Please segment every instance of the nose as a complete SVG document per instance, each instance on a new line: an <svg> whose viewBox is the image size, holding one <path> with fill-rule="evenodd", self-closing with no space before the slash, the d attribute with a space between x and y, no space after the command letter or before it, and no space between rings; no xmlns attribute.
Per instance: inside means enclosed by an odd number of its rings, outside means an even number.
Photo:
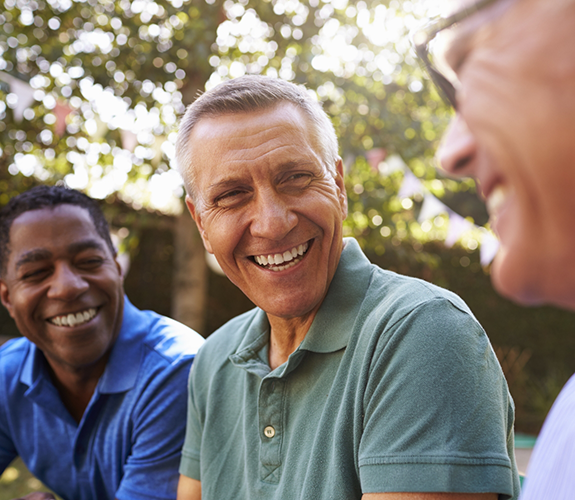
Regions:
<svg viewBox="0 0 575 500"><path fill-rule="evenodd" d="M461 115L457 114L450 124L439 148L437 154L437 158L442 169L452 176L474 176L475 159L477 152L477 145L474 137Z"/></svg>
<svg viewBox="0 0 575 500"><path fill-rule="evenodd" d="M68 301L76 299L86 291L88 290L89 285L81 275L68 264L61 263L56 265L54 272L51 277L50 286L47 295L49 298Z"/></svg>
<svg viewBox="0 0 575 500"><path fill-rule="evenodd" d="M288 200L284 200L281 194L272 189L269 189L264 191L260 191L254 201L251 217L250 233L253 237L269 239L275 241L279 241L285 237L298 223L298 217L293 211Z"/></svg>

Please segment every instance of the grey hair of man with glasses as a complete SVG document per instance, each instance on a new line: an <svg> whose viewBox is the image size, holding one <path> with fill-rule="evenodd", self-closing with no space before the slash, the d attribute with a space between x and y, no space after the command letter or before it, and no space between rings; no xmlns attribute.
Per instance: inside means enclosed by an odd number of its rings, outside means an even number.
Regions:
<svg viewBox="0 0 575 500"><path fill-rule="evenodd" d="M415 50L442 97L455 109L455 115L438 152L439 165L450 175L475 178L490 215L491 226L500 239L500 249L491 270L493 284L501 294L523 305L548 304L571 310L575 310L575 156L575 0L483 0L472 4L462 2L462 10L428 25L414 35ZM575 499L575 377L563 389L546 420L531 459L521 499ZM432 41L446 32L451 34L442 54L434 54ZM448 74L437 69L437 59L443 59L448 67Z"/></svg>

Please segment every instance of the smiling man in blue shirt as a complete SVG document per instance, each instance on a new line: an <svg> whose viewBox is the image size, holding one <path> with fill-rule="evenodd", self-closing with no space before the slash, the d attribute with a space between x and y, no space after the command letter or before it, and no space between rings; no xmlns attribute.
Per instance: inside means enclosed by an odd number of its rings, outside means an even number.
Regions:
<svg viewBox="0 0 575 500"><path fill-rule="evenodd" d="M68 500L168 500L176 497L177 470L184 433L184 416L186 409L186 383L191 362L203 340L197 333L174 321L149 311L140 311L124 296L122 275L110 237L107 222L95 202L81 193L61 187L41 186L13 198L0 213L0 298L24 337L7 342L0 350L0 473L19 455L34 475L60 496Z"/></svg>

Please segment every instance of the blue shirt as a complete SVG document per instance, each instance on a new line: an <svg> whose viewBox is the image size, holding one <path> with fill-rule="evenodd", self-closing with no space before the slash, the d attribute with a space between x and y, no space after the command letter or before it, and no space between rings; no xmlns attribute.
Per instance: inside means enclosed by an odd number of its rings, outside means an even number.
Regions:
<svg viewBox="0 0 575 500"><path fill-rule="evenodd" d="M19 455L35 476L64 499L81 500L176 499L180 451L184 439L188 374L193 358L203 340L198 334L181 324L152 312L138 310L126 298L121 331L113 347L107 365L80 423L76 422L65 408L50 378L44 354L25 338L11 340L0 349L0 473Z"/></svg>

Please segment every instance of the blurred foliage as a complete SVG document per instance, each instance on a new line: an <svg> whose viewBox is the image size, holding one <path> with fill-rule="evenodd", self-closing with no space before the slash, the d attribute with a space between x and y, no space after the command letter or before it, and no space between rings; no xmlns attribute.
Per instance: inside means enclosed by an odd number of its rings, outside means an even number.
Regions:
<svg viewBox="0 0 575 500"><path fill-rule="evenodd" d="M10 500L15 499L36 491L51 492L43 484L30 473L18 457L0 476L0 500Z"/></svg>
<svg viewBox="0 0 575 500"><path fill-rule="evenodd" d="M174 130L177 118L196 93L224 79L246 73L263 73L305 84L314 91L332 117L341 141L341 152L351 170L372 149L384 148L387 154L399 153L408 163L415 158L429 170L419 174L436 177L431 168L433 153L449 114L420 71L411 50L407 35L427 13L422 1L274 0L121 0L4 0L0 15L0 67L2 84L0 95L0 170L11 172L15 186L22 176L49 182L65 181L70 186L86 190L96 198L119 196L137 209L152 204L149 185L160 182L161 174L167 174L175 140ZM27 109L19 109L26 97L9 82L15 78L29 84L33 97ZM158 207L174 212L176 208L155 203ZM173 188L176 198L183 192Z"/></svg>

